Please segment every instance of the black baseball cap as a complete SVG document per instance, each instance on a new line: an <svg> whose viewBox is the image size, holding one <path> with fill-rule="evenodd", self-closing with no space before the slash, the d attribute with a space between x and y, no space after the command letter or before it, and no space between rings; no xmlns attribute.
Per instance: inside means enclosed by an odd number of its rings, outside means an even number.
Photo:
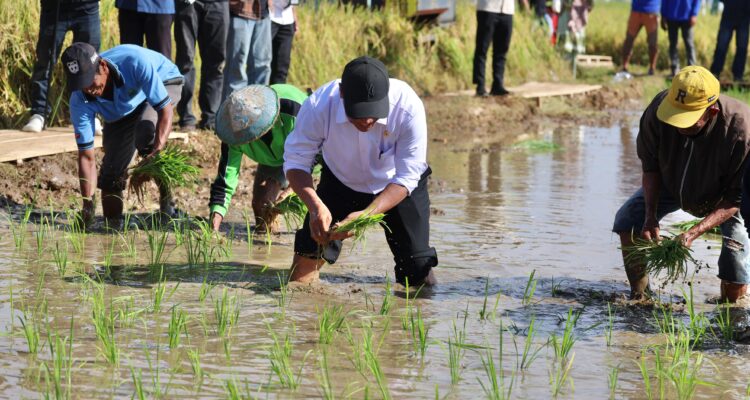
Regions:
<svg viewBox="0 0 750 400"><path fill-rule="evenodd" d="M344 106L347 116L351 118L386 118L389 111L389 78L386 68L383 63L376 59L367 56L363 56L350 61L344 68L341 81L341 87Z"/></svg>
<svg viewBox="0 0 750 400"><path fill-rule="evenodd" d="M95 48L87 43L77 42L70 45L63 53L61 58L67 77L67 82L68 88L72 91L83 89L91 85L94 79L99 61L99 56Z"/></svg>

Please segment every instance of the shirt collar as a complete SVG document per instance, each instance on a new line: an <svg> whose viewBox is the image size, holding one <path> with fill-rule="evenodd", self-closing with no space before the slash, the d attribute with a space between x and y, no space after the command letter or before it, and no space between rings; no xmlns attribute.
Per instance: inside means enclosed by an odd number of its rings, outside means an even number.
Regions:
<svg viewBox="0 0 750 400"><path fill-rule="evenodd" d="M344 107L343 100L339 94L337 102L336 119L336 123L340 124L349 123ZM385 126L387 125L387 117L381 118L376 121L376 124L379 124Z"/></svg>

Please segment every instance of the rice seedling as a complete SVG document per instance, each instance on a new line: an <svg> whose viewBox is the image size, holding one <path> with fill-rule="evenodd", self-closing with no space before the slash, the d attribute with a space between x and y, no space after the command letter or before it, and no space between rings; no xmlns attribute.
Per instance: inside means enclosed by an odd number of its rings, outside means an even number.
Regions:
<svg viewBox="0 0 750 400"><path fill-rule="evenodd" d="M618 381L618 378L620 369L620 365L613 367L609 370L608 379L608 384L610 392L610 400L615 398Z"/></svg>
<svg viewBox="0 0 750 400"><path fill-rule="evenodd" d="M731 311L731 307L730 303L726 302L722 305L719 305L718 310L714 319L719 329L720 339L724 344L730 343L734 338L735 334L734 329L734 325L732 320Z"/></svg>
<svg viewBox="0 0 750 400"><path fill-rule="evenodd" d="M66 218L69 223L66 232L66 238L73 248L76 253L82 254L85 247L85 243L87 235L84 223L83 222L75 210L70 209L66 211Z"/></svg>
<svg viewBox="0 0 750 400"><path fill-rule="evenodd" d="M121 248L124 248L124 255L128 257L132 260L136 260L138 255L136 243L138 238L137 231L133 231L128 234L124 233L118 232L119 237L121 240Z"/></svg>
<svg viewBox="0 0 750 400"><path fill-rule="evenodd" d="M12 213L8 212L8 220L11 231L13 238L14 244L16 249L22 249L25 243L27 232L27 225L31 215L32 210L31 206L26 206L23 216L17 224L13 219Z"/></svg>
<svg viewBox="0 0 750 400"><path fill-rule="evenodd" d="M37 259L41 259L43 253L46 247L45 245L46 241L46 234L47 230L44 227L44 221L41 226L34 232L35 242L36 240Z"/></svg>
<svg viewBox="0 0 750 400"><path fill-rule="evenodd" d="M649 369L646 363L646 351L642 349L640 360L637 364L639 368L644 386L645 395L648 400L653 400L653 392L650 377Z"/></svg>
<svg viewBox="0 0 750 400"><path fill-rule="evenodd" d="M39 272L39 276L35 292L35 297L39 298L42 290L45 286L45 281L47 270L42 268Z"/></svg>
<svg viewBox="0 0 750 400"><path fill-rule="evenodd" d="M458 329L454 320L452 323L453 331L453 335L448 340L448 353L449 367L452 385L456 385L461 379L462 365L461 365L465 352L466 330L466 318L465 316L463 326L461 330Z"/></svg>
<svg viewBox="0 0 750 400"><path fill-rule="evenodd" d="M216 320L216 333L221 337L226 337L230 334L231 330L236 324L239 318L240 308L240 302L238 296L229 296L227 288L224 288L220 297L215 299L214 306L214 313Z"/></svg>
<svg viewBox="0 0 750 400"><path fill-rule="evenodd" d="M515 150L520 150L532 152L551 152L558 151L562 149L559 145L549 141L528 139L530 140L525 140L514 143L511 148Z"/></svg>
<svg viewBox="0 0 750 400"><path fill-rule="evenodd" d="M151 382L152 398L160 399L161 398L167 398L171 382L171 375L169 380L165 385L161 381L161 371L159 366L161 351L160 352L161 346L159 340L157 339L155 351L156 353L156 357L155 362L152 362L151 355L148 349L144 346L144 351L151 375Z"/></svg>
<svg viewBox="0 0 750 400"><path fill-rule="evenodd" d="M185 230L183 234L183 243L188 259L189 266L199 266L208 267L222 257L226 257L230 254L226 247L218 240L211 227L207 221L195 221L191 224L196 226L199 230L189 229Z"/></svg>
<svg viewBox="0 0 750 400"><path fill-rule="evenodd" d="M422 315L421 307L418 306L416 313L412 311L407 312L408 318L408 331L410 334L415 352L419 352L420 356L423 358L429 343L427 339L429 328L425 326L425 324Z"/></svg>
<svg viewBox="0 0 750 400"><path fill-rule="evenodd" d="M308 352L303 359L302 364L296 372L292 365L292 359L293 345L291 339L287 333L284 337L282 341L269 325L267 325L268 330L273 342L269 350L269 360L271 364L271 370L276 376L281 386L289 389L296 390L299 385L305 361L310 352Z"/></svg>
<svg viewBox="0 0 750 400"><path fill-rule="evenodd" d="M45 364L48 379L51 379L51 386L53 386L54 399L70 399L72 386L72 370L74 362L72 355L73 320L71 318L70 336L64 338L57 334L52 334L48 339L48 343L52 365L52 368ZM48 387L50 382L48 380Z"/></svg>
<svg viewBox="0 0 750 400"><path fill-rule="evenodd" d="M281 310L281 318L284 319L286 314L286 308L290 303L292 298L291 293L288 288L288 278L285 273L279 272L277 276L279 283L279 297L277 298L277 302L278 306Z"/></svg>
<svg viewBox="0 0 750 400"><path fill-rule="evenodd" d="M96 335L99 341L98 349L102 356L112 365L118 365L120 353L120 350L116 342L115 327L116 315L113 310L111 300L109 309L104 305L103 289L99 288L92 298L93 302L92 319L95 329Z"/></svg>
<svg viewBox="0 0 750 400"><path fill-rule="evenodd" d="M142 377L142 373L141 369L136 370L130 365L131 377L134 387L134 393L132 398L136 398L139 400L145 400L149 397L147 397L143 387Z"/></svg>
<svg viewBox="0 0 750 400"><path fill-rule="evenodd" d="M193 374L195 379L196 379L200 382L202 382L204 376L204 372L202 368L200 358L200 354L198 350L189 349L187 352Z"/></svg>
<svg viewBox="0 0 750 400"><path fill-rule="evenodd" d="M497 308L499 304L500 296L501 293L498 292L495 299L494 305L491 311L488 311L487 307L488 303L489 277L487 277L485 284L484 299L482 308L479 312L479 317L480 321L484 321L489 319L494 320L495 318Z"/></svg>
<svg viewBox="0 0 750 400"><path fill-rule="evenodd" d="M521 360L519 366L521 370L528 370L533 362L538 358L539 354L544 347L546 347L547 343L543 344L532 350L534 338L536 334L535 323L535 318L533 315L526 331L526 336L524 340L524 346L522 355Z"/></svg>
<svg viewBox="0 0 750 400"><path fill-rule="evenodd" d="M160 223L157 222L157 218L151 218L151 229L146 231L149 250L149 265L153 267L158 266L162 266L165 256L166 244L168 239L169 233L168 231L162 230Z"/></svg>
<svg viewBox="0 0 750 400"><path fill-rule="evenodd" d="M534 294L536 289L537 281L534 277L535 275L535 269L530 274L525 287L523 296L522 303L525 306L529 305L533 299Z"/></svg>
<svg viewBox="0 0 750 400"><path fill-rule="evenodd" d="M328 359L327 352L324 347L321 352L321 356L319 358L319 364L320 372L318 376L318 380L322 394L323 399L328 400L334 400L335 396L333 392L333 387L330 376L330 372L328 364Z"/></svg>
<svg viewBox="0 0 750 400"><path fill-rule="evenodd" d="M38 320L32 316L30 319L27 315L33 315L27 310L20 316L18 316L22 328L22 332L26 340L28 351L31 354L37 354L39 349L41 333L40 332L40 325Z"/></svg>
<svg viewBox="0 0 750 400"><path fill-rule="evenodd" d="M686 232L691 229L702 221L702 219L692 219L694 220L685 221L673 224L672 226L677 229L681 232ZM721 235L721 231L719 226L716 226L708 231L707 234Z"/></svg>
<svg viewBox="0 0 750 400"><path fill-rule="evenodd" d="M700 372L703 362L703 354L699 352L693 352L692 347L691 338L684 332L679 335L674 348L671 352L669 348L664 348L664 359L672 359L667 363L660 363L657 373L671 382L675 392L676 398L681 400L693 398L693 397L698 386L715 386L714 384L700 379Z"/></svg>
<svg viewBox="0 0 750 400"><path fill-rule="evenodd" d="M576 355L572 354L569 359L561 358L553 362L553 366L550 371L550 385L553 398L557 398L562 392L566 383L569 383L573 388L573 381L570 375L572 368L574 357Z"/></svg>
<svg viewBox="0 0 750 400"><path fill-rule="evenodd" d="M316 305L316 310L318 313L318 323L319 337L318 342L322 344L330 344L333 340L347 317L348 313L343 310L343 305L325 305L322 310L319 310Z"/></svg>
<svg viewBox="0 0 750 400"><path fill-rule="evenodd" d="M678 236L670 237L665 235L659 242L637 238L632 238L633 244L626 249L625 262L642 263L645 267L645 272L657 276L663 273L666 279L665 284L674 282L679 279L686 279L689 264L698 265L698 261L692 256L692 249L684 246Z"/></svg>
<svg viewBox="0 0 750 400"><path fill-rule="evenodd" d="M353 243L363 242L365 236L365 232L370 228L377 225L382 225L385 229L389 229L383 219L385 218L385 214L371 214L371 210L361 214L356 218L344 224L338 226L333 230L336 232L353 232Z"/></svg>
<svg viewBox="0 0 750 400"><path fill-rule="evenodd" d="M146 181L152 180L159 185L170 190L191 185L199 177L199 170L190 164L190 157L186 151L178 146L173 144L167 144L164 148L152 157L146 158L130 169L130 181L129 188L130 192L134 193L139 200L143 199Z"/></svg>
<svg viewBox="0 0 750 400"><path fill-rule="evenodd" d="M237 384L236 380L234 378L230 379L226 379L224 382L224 386L226 399L235 400L240 400L244 399Z"/></svg>
<svg viewBox="0 0 750 400"><path fill-rule="evenodd" d="M252 222L252 218L250 214L247 209L243 209L242 213L245 224L246 231L247 237L247 248L248 254L253 254L253 241L252 237L253 235Z"/></svg>
<svg viewBox="0 0 750 400"><path fill-rule="evenodd" d="M67 242L63 242L65 246L61 247L60 245L60 241L55 241L55 247L52 251L53 259L60 277L64 277L66 273L68 264L68 247Z"/></svg>
<svg viewBox="0 0 750 400"><path fill-rule="evenodd" d="M202 306L204 302L211 292L216 286L217 285L213 283L208 281L208 275L205 275L200 288L199 293L199 302L200 302Z"/></svg>
<svg viewBox="0 0 750 400"><path fill-rule="evenodd" d="M188 335L187 328L187 315L185 311L177 308L177 306L172 307L171 318L168 327L169 345L170 349L174 349L178 347L180 343L181 334Z"/></svg>
<svg viewBox="0 0 750 400"><path fill-rule="evenodd" d="M551 280L550 286L551 292L551 296L556 298L559 293L560 293L562 281L556 283L554 277L552 277Z"/></svg>
<svg viewBox="0 0 750 400"><path fill-rule="evenodd" d="M515 373L511 373L510 377L506 382L506 377L503 364L503 355L504 351L503 342L503 329L501 324L499 337L498 356L498 360L496 364L491 346L486 346L486 351L481 360L487 379L486 383L478 378L477 379L484 392L486 397L493 400L501 400L510 399L515 381Z"/></svg>
<svg viewBox="0 0 750 400"><path fill-rule="evenodd" d="M293 193L281 200L274 205L274 210L283 216L287 230L295 229L301 226L308 211L306 206L299 196Z"/></svg>
<svg viewBox="0 0 750 400"><path fill-rule="evenodd" d="M161 312L161 308L164 302L169 300L174 294L180 285L179 281L171 291L167 292L167 288L166 281L163 277L163 267L160 267L160 273L156 284L152 290L152 300L151 311L155 313Z"/></svg>
<svg viewBox="0 0 750 400"><path fill-rule="evenodd" d="M703 344L710 326L710 321L703 312L697 313L694 305L693 286L690 284L689 294L686 294L684 288L682 291L683 295L687 300L687 309L689 317L688 333L691 339L692 347L699 347Z"/></svg>
<svg viewBox="0 0 750 400"><path fill-rule="evenodd" d="M381 395L384 400L390 400L391 397L385 375L380 365L377 355L384 336L382 336L380 342L376 347L373 341L373 334L371 325L363 323L363 330L362 347L364 359L364 363L372 375L374 377L380 391Z"/></svg>
<svg viewBox="0 0 750 400"><path fill-rule="evenodd" d="M222 340L222 345L224 352L225 358L229 366L230 364L231 366L231 354L232 342L230 337L223 337Z"/></svg>
<svg viewBox="0 0 750 400"><path fill-rule="evenodd" d="M612 335L614 320L614 315L610 301L607 304L608 317L607 324L605 330L605 340L608 347L611 346L612 340Z"/></svg>
<svg viewBox="0 0 750 400"><path fill-rule="evenodd" d="M384 316L389 314L393 304L392 284L389 276L386 275L386 280L385 291L383 299L380 307L379 314Z"/></svg>
<svg viewBox="0 0 750 400"><path fill-rule="evenodd" d="M576 324L581 314L580 312L575 312L570 307L567 317L565 321L565 325L562 337L558 337L557 333L553 333L550 338L555 354L556 359L566 359L570 356L570 352L577 339L574 333L573 329Z"/></svg>

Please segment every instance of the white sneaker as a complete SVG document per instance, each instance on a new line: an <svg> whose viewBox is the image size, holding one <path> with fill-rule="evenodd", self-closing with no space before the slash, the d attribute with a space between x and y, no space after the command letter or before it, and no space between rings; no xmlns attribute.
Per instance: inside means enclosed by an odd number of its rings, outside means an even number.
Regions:
<svg viewBox="0 0 750 400"><path fill-rule="evenodd" d="M42 131L44 124L44 116L37 114L33 114L28 123L22 128L22 131L38 133Z"/></svg>
<svg viewBox="0 0 750 400"><path fill-rule="evenodd" d="M102 125L99 119L95 117L95 135L100 136L102 135Z"/></svg>

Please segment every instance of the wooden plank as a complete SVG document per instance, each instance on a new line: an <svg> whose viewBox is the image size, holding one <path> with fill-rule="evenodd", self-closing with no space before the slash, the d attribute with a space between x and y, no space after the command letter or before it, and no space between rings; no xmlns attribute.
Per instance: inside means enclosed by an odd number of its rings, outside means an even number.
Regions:
<svg viewBox="0 0 750 400"><path fill-rule="evenodd" d="M49 128L41 133L33 133L11 130L0 130L0 162L4 162L13 161L18 163L22 163L26 159L68 152L77 151L77 145L74 139L73 131L71 127L62 128L61 127ZM188 133L178 132L172 132L169 139L177 139L187 143L189 137ZM102 136L95 136L94 140L95 142L94 147L99 149L102 145Z"/></svg>
<svg viewBox="0 0 750 400"><path fill-rule="evenodd" d="M576 55L576 66L586 68L594 68L598 67L603 68L613 68L614 64L611 56L595 55Z"/></svg>
<svg viewBox="0 0 750 400"><path fill-rule="evenodd" d="M601 85L567 84L562 83L534 82L527 82L522 85L514 87L509 87L506 89L516 96L524 98L534 98L560 96L582 94L601 89Z"/></svg>

